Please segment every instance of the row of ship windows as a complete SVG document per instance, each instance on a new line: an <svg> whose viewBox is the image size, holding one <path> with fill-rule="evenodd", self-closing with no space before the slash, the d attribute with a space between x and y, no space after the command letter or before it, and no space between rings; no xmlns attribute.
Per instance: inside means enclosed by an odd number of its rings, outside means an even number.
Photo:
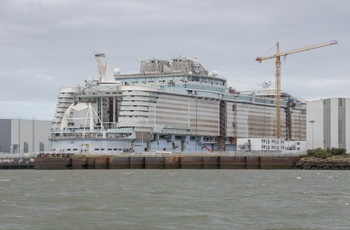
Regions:
<svg viewBox="0 0 350 230"><path fill-rule="evenodd" d="M270 149L270 146L264 146L263 144L262 149L268 149L266 150L272 149L275 150L279 150L279 147L280 146L271 146L271 147ZM283 150L284 149L284 145L283 147L282 145L280 149ZM300 150L300 147L297 147L296 150Z"/></svg>
<svg viewBox="0 0 350 230"><path fill-rule="evenodd" d="M190 81L197 82L206 83L210 83L220 85L225 85L225 81L210 78L198 77L191 76L187 78L188 77L184 77L180 76L181 77L168 77L160 78L162 77L156 78L150 78L140 79L139 81L135 79L123 79L125 85L131 84L144 83L144 84L149 83L155 83L153 82L159 83L163 83L167 82L168 83L173 84L177 81L184 82Z"/></svg>
<svg viewBox="0 0 350 230"><path fill-rule="evenodd" d="M199 120L195 121L193 118L191 121L191 126L196 126L196 123L198 127L199 126L205 125L203 126L210 128L208 127L213 127L218 128L218 125L220 125L213 120ZM178 119L174 118L173 120L172 118L173 124L176 120L176 124L186 124L189 122L182 120L184 119ZM157 118L157 122L164 123L168 125L172 123L167 122L170 120L168 119L162 119L158 117Z"/></svg>
<svg viewBox="0 0 350 230"><path fill-rule="evenodd" d="M187 102L185 103L192 102L192 103L197 99L191 98L182 97L174 96L162 96L161 99L156 100L158 99L156 98L151 96L141 95L129 95L123 97L123 101L130 101L134 102L139 101L150 101L154 102L157 100L158 103L162 103L167 104L176 102L181 104L182 105L184 104L180 102ZM215 101L207 101L199 100L195 103L198 105L202 103L202 104L207 106L209 104L217 105L217 102Z"/></svg>
<svg viewBox="0 0 350 230"><path fill-rule="evenodd" d="M205 105L209 104L218 105L219 103L217 101L213 100L205 100L193 98L185 98L181 100L180 101L179 97L162 97L156 101L158 102L156 103L171 103L183 101L181 102L191 102L192 104L196 103L197 105L201 104L205 104Z"/></svg>
<svg viewBox="0 0 350 230"><path fill-rule="evenodd" d="M279 146L266 146L264 145L263 144L262 149L267 149L267 150L271 149L275 150L279 150ZM281 146L281 150L285 149L284 148L284 146Z"/></svg>
<svg viewBox="0 0 350 230"><path fill-rule="evenodd" d="M190 99L192 98L187 97L171 96L163 95L157 100L160 101L166 101L168 100L174 102L174 101L176 102L177 101L188 102L189 98Z"/></svg>
<svg viewBox="0 0 350 230"><path fill-rule="evenodd" d="M121 151L126 149L111 148L109 148L105 150L112 151ZM93 150L98 151L103 151L106 149L102 148L96 148ZM69 149L71 148L65 150L68 151L78 151L78 150L77 148ZM79 150L82 152L86 151L85 152L88 150L84 149ZM55 151L55 149L52 149L52 151Z"/></svg>
<svg viewBox="0 0 350 230"><path fill-rule="evenodd" d="M271 143L274 144L280 144L278 143L284 144L284 140L271 140ZM270 144L270 140L262 139L262 143L265 143Z"/></svg>
<svg viewBox="0 0 350 230"><path fill-rule="evenodd" d="M187 104L187 102L183 103L185 102L175 100L171 101L172 100L164 101L163 100L157 102L157 106L160 105L168 105L170 104L174 106L185 107L185 108L189 107L193 108L197 107L198 108L214 109L219 109L219 105L216 103L210 103L210 101L197 102L194 102Z"/></svg>
<svg viewBox="0 0 350 230"><path fill-rule="evenodd" d="M129 110L131 111L123 111L123 115L121 112L120 117L144 117L148 118L148 111L135 111ZM180 115L183 115L180 113L173 113L172 116L168 114L164 114L164 116L158 115L155 117L158 119L167 120L171 119L178 120L184 121L183 120L188 118ZM217 115L215 113L214 116L210 116L210 114L206 114L205 118L213 118L211 119L203 119L202 116L197 115L199 116L196 119L194 114L189 118L192 120L202 121L206 121L213 122L214 119L215 121L219 119ZM137 115L132 115L129 113L137 113Z"/></svg>
<svg viewBox="0 0 350 230"><path fill-rule="evenodd" d="M242 104L239 104L237 105L238 111L243 111L241 110L246 109L247 112L258 111L264 111L265 113L270 112L275 112L275 108L274 107L260 106L249 105L249 107ZM296 116L300 117L301 114L307 114L303 111L305 110L294 110L290 113L292 113L292 116ZM233 104L232 106L232 111L236 110L235 109L235 107ZM281 107L281 112L284 112L282 108Z"/></svg>
<svg viewBox="0 0 350 230"><path fill-rule="evenodd" d="M257 114L261 115L268 114L273 114L276 112L272 110L255 109L240 109L240 107L237 111L237 112L244 113Z"/></svg>
<svg viewBox="0 0 350 230"><path fill-rule="evenodd" d="M284 144L285 141L283 140L271 140L262 139L262 143L270 144L270 140L271 141L271 144ZM296 145L300 145L300 142L296 142Z"/></svg>
<svg viewBox="0 0 350 230"><path fill-rule="evenodd" d="M118 117L123 118L128 118L126 117L133 118L139 118L137 117L145 118L149 118L149 116L140 116L142 115L135 116L121 115Z"/></svg>
<svg viewBox="0 0 350 230"><path fill-rule="evenodd" d="M274 118L274 114L272 113L269 114L265 113L266 114L262 113L255 113L257 114L252 113L248 113L244 112L245 113L239 113L237 114L237 118L242 118L246 120L249 118L253 117L254 119L256 118L263 119L267 119ZM248 115L250 116L247 116Z"/></svg>

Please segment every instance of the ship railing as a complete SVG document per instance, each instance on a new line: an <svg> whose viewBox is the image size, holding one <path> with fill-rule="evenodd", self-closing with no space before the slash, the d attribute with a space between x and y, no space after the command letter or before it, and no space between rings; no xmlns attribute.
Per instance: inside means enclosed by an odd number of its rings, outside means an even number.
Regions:
<svg viewBox="0 0 350 230"><path fill-rule="evenodd" d="M50 134L48 139L51 140L67 139L86 138L92 138L97 139L106 138L115 138L128 137L133 134L133 130L129 128L120 128L118 129L113 129L103 130L99 129L91 130L76 129L72 130L67 130L51 131L51 134Z"/></svg>
<svg viewBox="0 0 350 230"><path fill-rule="evenodd" d="M245 151L223 151L217 152L219 151L213 152L197 152L185 153L181 152L165 151L146 151L148 152L136 153L128 153L126 154L132 155L153 156L168 156L172 155L189 156L243 156L241 157L252 156L258 157L265 156L297 156L301 154L302 153L290 152L288 153L280 151L269 152L265 151L249 151L251 152Z"/></svg>
<svg viewBox="0 0 350 230"><path fill-rule="evenodd" d="M7 159L28 158L34 158L40 153L38 152L35 152L31 153L0 153L0 159Z"/></svg>
<svg viewBox="0 0 350 230"><path fill-rule="evenodd" d="M251 151L233 151L227 152L227 154L235 156L296 156L301 154L303 153L292 152L278 151L255 150Z"/></svg>
<svg viewBox="0 0 350 230"><path fill-rule="evenodd" d="M104 127L106 129L117 129L118 127L118 123L116 122L104 122L102 123L102 127Z"/></svg>

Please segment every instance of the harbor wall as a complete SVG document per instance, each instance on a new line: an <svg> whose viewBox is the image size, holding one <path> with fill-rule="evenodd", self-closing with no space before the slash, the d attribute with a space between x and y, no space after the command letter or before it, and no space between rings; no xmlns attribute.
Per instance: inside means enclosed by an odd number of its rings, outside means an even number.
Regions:
<svg viewBox="0 0 350 230"><path fill-rule="evenodd" d="M34 158L0 158L0 169L33 169L34 167Z"/></svg>
<svg viewBox="0 0 350 230"><path fill-rule="evenodd" d="M34 162L34 169L98 169L292 169L299 160L299 156L202 156L176 156L102 156L90 157L48 158L36 158Z"/></svg>

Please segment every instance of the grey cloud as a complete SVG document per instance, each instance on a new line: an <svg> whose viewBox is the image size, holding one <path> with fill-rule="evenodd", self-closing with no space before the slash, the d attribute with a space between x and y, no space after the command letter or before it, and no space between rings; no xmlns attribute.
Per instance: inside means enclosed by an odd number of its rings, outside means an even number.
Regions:
<svg viewBox="0 0 350 230"><path fill-rule="evenodd" d="M97 69L93 56L94 51L105 52L112 67L120 67L123 73L139 71L137 60L154 57L168 59L178 56L193 56L201 60L208 69L215 69L228 79L229 85L237 89L259 88L257 84L265 80L274 81L274 60L267 60L260 64L255 61L255 57L274 53L273 47L277 41L281 42L281 51L337 39L340 43L334 46L289 56L282 66L282 89L306 99L331 96L337 93L342 96L347 94L346 79L349 73L349 68L346 62L350 38L347 23L350 18L348 14L350 2L345 0L333 1L323 0L297 1L261 1L197 0L193 1L181 0L175 1L153 0L148 1L138 0L123 1L105 0L54 0L50 1L36 0L2 0L0 4L1 69L0 76L0 107L18 105L22 101L27 110L37 111L43 114L42 107L39 111L37 100L54 108L59 88L64 85L77 85L89 77L97 76ZM6 117L10 112L1 111L0 117ZM15 118L22 111L12 109ZM45 118L50 120L54 113L53 109ZM330 88L322 87L322 82L326 82Z"/></svg>

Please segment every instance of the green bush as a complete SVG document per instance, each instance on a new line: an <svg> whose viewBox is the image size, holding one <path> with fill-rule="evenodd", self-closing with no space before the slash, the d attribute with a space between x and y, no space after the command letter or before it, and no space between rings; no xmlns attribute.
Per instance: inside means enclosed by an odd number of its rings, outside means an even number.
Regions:
<svg viewBox="0 0 350 230"><path fill-rule="evenodd" d="M315 154L315 157L324 159L328 157L332 156L332 153L326 150L322 149L318 149Z"/></svg>
<svg viewBox="0 0 350 230"><path fill-rule="evenodd" d="M307 155L310 156L315 156L316 150L317 149L308 149L307 151Z"/></svg>
<svg viewBox="0 0 350 230"><path fill-rule="evenodd" d="M330 157L336 155L345 155L347 151L345 150L347 149L340 148L336 148L332 147L334 148L321 149L323 148L312 149L308 149L307 151L307 155L309 156L318 157L316 158L321 158L326 159L324 158Z"/></svg>
<svg viewBox="0 0 350 230"><path fill-rule="evenodd" d="M347 151L345 150L347 149L341 148L332 148L331 151L332 154L335 155L345 155Z"/></svg>
<svg viewBox="0 0 350 230"><path fill-rule="evenodd" d="M317 157L316 155L322 154L325 152L323 151L327 152L327 151L323 149L321 148L318 148L314 149L308 149L307 152L308 155L311 156Z"/></svg>

